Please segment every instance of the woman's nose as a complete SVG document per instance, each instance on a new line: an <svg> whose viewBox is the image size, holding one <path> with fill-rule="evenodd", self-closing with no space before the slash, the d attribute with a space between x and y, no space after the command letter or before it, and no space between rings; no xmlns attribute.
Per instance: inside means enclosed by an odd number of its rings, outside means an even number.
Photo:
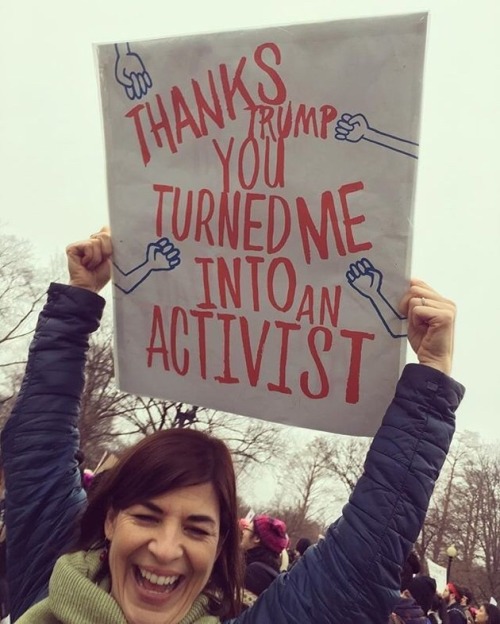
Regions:
<svg viewBox="0 0 500 624"><path fill-rule="evenodd" d="M166 563L177 559L182 556L184 551L183 544L183 534L182 527L169 525L160 527L151 538L148 545L150 552L156 557L159 562Z"/></svg>

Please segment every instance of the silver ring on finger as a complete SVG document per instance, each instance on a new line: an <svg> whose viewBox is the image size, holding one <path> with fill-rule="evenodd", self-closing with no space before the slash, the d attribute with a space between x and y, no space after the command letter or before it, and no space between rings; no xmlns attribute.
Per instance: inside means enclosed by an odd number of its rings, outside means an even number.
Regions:
<svg viewBox="0 0 500 624"><path fill-rule="evenodd" d="M422 306L426 306L426 301L425 297L421 297L421 304Z"/></svg>

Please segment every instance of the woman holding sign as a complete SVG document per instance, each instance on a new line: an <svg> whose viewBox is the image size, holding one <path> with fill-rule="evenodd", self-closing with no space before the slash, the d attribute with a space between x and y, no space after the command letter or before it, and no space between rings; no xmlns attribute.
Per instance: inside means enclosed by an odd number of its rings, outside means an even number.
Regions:
<svg viewBox="0 0 500 624"><path fill-rule="evenodd" d="M340 517L316 546L310 548L288 574L281 575L250 609L240 615L241 571L234 473L229 452L222 442L194 430L175 429L158 432L130 448L99 483L87 502L75 458L78 447L78 413L89 334L97 328L105 301L97 294L110 279L111 238L104 228L97 236L68 246L69 285L52 284L31 345L23 384L12 413L2 433L2 452L7 484L6 517L8 536L8 569L13 621L29 623L213 624L226 621L232 624L316 624L320 622L385 624L399 593L399 573L423 522L432 490L446 455L454 430L454 412L462 397L464 388L450 378L455 306L419 280L413 283L401 302L401 312L408 316L409 340L421 363L406 366L384 419L367 456L365 469Z"/></svg>

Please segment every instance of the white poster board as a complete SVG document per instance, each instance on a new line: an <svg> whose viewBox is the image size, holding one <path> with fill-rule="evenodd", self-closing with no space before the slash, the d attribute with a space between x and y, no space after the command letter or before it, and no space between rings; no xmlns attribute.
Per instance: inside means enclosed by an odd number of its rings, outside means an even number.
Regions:
<svg viewBox="0 0 500 624"><path fill-rule="evenodd" d="M446 580L447 573L447 569L431 560L432 559L427 558L427 564L430 577L434 578L436 581L436 588L438 593L442 594L447 584L447 578Z"/></svg>
<svg viewBox="0 0 500 624"><path fill-rule="evenodd" d="M304 427L350 434L373 435L392 395L406 353L405 326L396 306L406 287L410 260L412 212L417 165L421 91L427 15L417 14L191 36L97 46L105 135L110 218L115 254L114 282L117 372L121 389L136 394L159 397Z"/></svg>

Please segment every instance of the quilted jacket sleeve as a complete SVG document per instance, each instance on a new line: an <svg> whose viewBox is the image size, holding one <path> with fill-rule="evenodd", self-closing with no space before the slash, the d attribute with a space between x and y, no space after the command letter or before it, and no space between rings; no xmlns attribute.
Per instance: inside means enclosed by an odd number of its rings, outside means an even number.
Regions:
<svg viewBox="0 0 500 624"><path fill-rule="evenodd" d="M339 520L330 527L324 540L309 549L288 574L281 575L259 598L253 607L234 620L231 624L345 624L350 621L359 624L386 624L391 610L399 596L399 575L401 567L417 537L423 523L435 482L445 459L454 431L454 413L463 395L463 387L445 375L427 366L412 364L406 367L398 384L395 396L374 439L366 459L364 470Z"/></svg>
<svg viewBox="0 0 500 624"><path fill-rule="evenodd" d="M84 382L84 368L89 334L97 328L105 300L90 291L60 284L51 284L46 305L40 315L34 337L30 346L28 361L20 392L10 417L2 433L1 441L6 485L7 560L12 622L33 604L46 595L49 578L55 561L62 551L67 549L75 535L78 519L86 501L75 456L79 445L78 420L79 402Z"/></svg>

